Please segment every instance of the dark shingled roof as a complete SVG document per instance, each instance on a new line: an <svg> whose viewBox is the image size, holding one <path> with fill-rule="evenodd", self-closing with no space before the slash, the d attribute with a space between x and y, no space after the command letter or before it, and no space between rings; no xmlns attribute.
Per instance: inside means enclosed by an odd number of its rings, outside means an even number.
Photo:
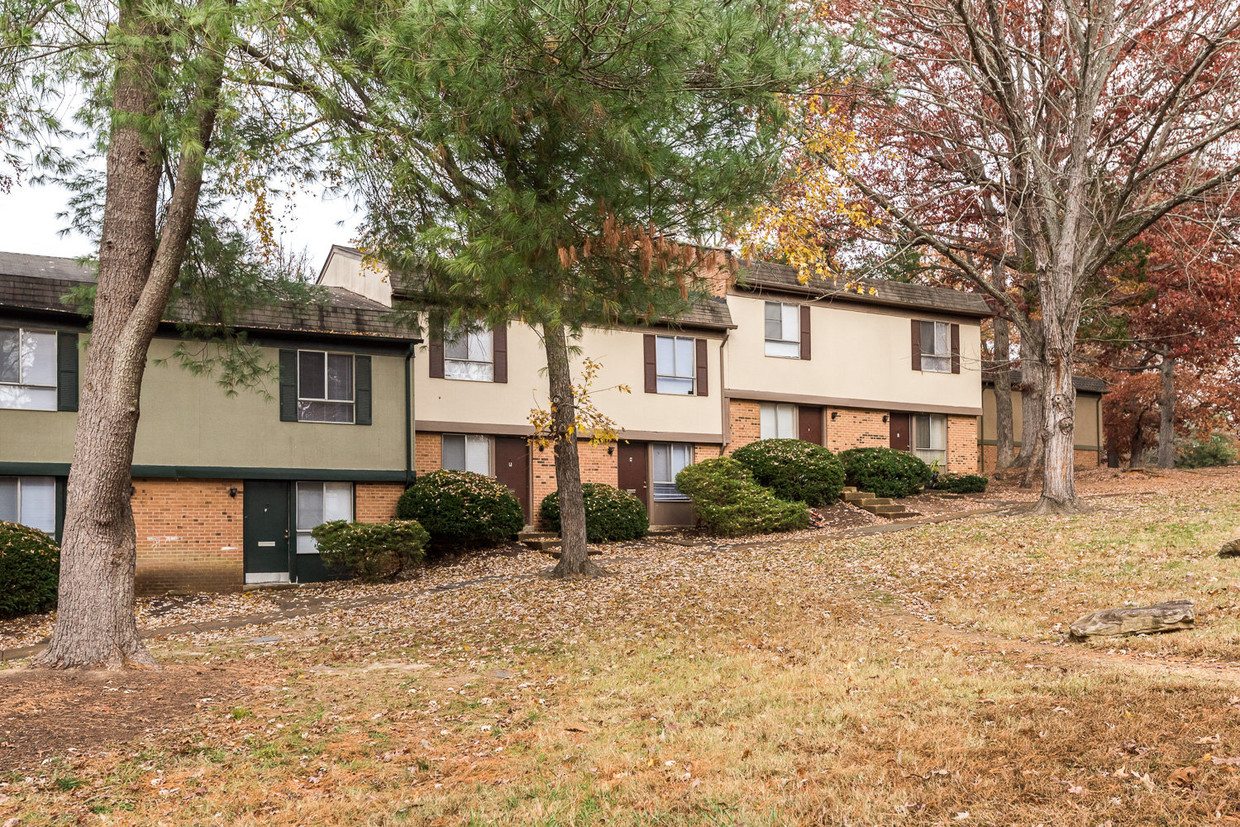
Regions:
<svg viewBox="0 0 1240 827"><path fill-rule="evenodd" d="M1109 392L1109 388L1104 380L1094 377L1076 375L1073 379L1073 383L1077 391L1102 394ZM994 368L989 366L983 369L983 384L994 384ZM1011 383L1014 387L1020 385L1022 381L1022 372L1018 369L1009 370Z"/></svg>
<svg viewBox="0 0 1240 827"><path fill-rule="evenodd" d="M806 285L799 282L797 269L786 265L763 262L742 261L736 284L741 289L769 289L843 301L852 301L867 304L928 310L945 314L984 317L992 316L993 312L982 295L952 289L881 280L860 280L859 284L868 290L864 293L844 289L844 283L838 280L813 278ZM868 288L874 288L877 294L869 295Z"/></svg>
<svg viewBox="0 0 1240 827"><path fill-rule="evenodd" d="M306 304L284 303L251 309L241 314L235 326L239 329L342 336L354 336L390 340L416 341L416 337L406 328L392 321L390 308L340 287L327 287L328 302L324 304ZM0 253L0 307L82 317L81 310L61 298L74 288L94 280L94 269L72 259L7 253ZM194 321L193 315L169 307L164 322Z"/></svg>

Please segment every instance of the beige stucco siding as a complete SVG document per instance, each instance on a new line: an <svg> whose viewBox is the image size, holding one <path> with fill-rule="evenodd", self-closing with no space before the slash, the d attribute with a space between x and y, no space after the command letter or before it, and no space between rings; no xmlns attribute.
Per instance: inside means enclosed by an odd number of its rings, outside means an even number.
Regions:
<svg viewBox="0 0 1240 827"><path fill-rule="evenodd" d="M1102 440L1099 419L1101 396L1095 393L1087 393L1077 392L1076 403L1074 444L1077 449L1096 449L1101 446ZM996 438L996 427L995 399L993 386L987 385L983 391L983 413L980 425L982 442L992 445ZM1021 395L1019 390L1014 390L1012 394L1013 422L1013 432L1016 444L1019 444L1023 425Z"/></svg>
<svg viewBox="0 0 1240 827"><path fill-rule="evenodd" d="M371 426L284 422L279 419L276 375L271 375L266 386L271 398L245 389L230 397L211 377L192 374L174 361L149 365L145 374L134 463L140 465L228 468L297 468L400 471L404 469L404 356L372 354L371 359L373 394ZM71 460L76 417L74 413L0 410L0 457L4 462L65 463ZM149 351L153 361L171 356L176 341L157 338ZM273 365L278 359L278 348L263 347L263 355ZM347 347L331 346L334 350L348 351Z"/></svg>
<svg viewBox="0 0 1240 827"><path fill-rule="evenodd" d="M587 329L578 343L580 354L573 359L574 379L581 378L583 358L587 356L602 365L590 393L597 408L613 419L623 432L645 439L652 433L693 434L702 441L722 437L722 418L720 362L721 334L683 332L676 334L708 341L708 394L704 396L680 396L644 393L644 347L642 330ZM416 364L415 411L420 430L443 430L447 424L466 432L473 426L483 433L495 428L528 431L531 408L548 406L545 350L540 339L531 327L513 322L508 329L508 382L500 383L430 378L426 345L420 347ZM620 392L617 386L627 386L632 393Z"/></svg>
<svg viewBox="0 0 1240 827"><path fill-rule="evenodd" d="M390 306L392 302L390 281L386 267L372 262L366 263L358 253L333 248L322 270L318 283L323 286L334 286L344 288L374 301Z"/></svg>
<svg viewBox="0 0 1240 827"><path fill-rule="evenodd" d="M819 397L840 405L857 404L875 408L918 409L949 408L958 413L979 412L981 407L980 354L980 326L976 321L914 311L897 312L840 305L813 304L810 311L811 359L805 360L765 356L764 298L732 294L726 299L736 328L730 335L726 357L726 381L731 395L743 398L749 392ZM911 318L952 322L960 324L961 373L957 374L913 370L911 359Z"/></svg>

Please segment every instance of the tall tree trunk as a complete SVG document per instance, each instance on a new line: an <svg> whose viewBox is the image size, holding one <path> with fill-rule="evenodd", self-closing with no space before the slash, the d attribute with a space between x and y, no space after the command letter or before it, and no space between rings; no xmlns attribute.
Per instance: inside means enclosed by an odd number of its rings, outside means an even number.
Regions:
<svg viewBox="0 0 1240 827"><path fill-rule="evenodd" d="M192 106L193 128L185 135L174 188L157 242L158 192L163 166L157 93L150 85L150 55L140 46L119 56L116 71L96 300L68 486L56 624L48 647L35 660L36 667L154 667L156 663L138 637L134 613L136 538L131 501L131 468L139 414L140 391L150 343L162 316L182 262L197 207L206 152L214 126L223 67L222 57L205 62ZM146 42L153 36L136 3L122 3L118 28Z"/></svg>
<svg viewBox="0 0 1240 827"><path fill-rule="evenodd" d="M1021 484L1021 488L1031 488L1036 470L1043 466L1045 440L1044 436L1045 418L1044 392L1046 384L1045 367L1037 347L1031 337L1023 335L1021 343L1022 382L1021 391L1022 419L1022 443L1019 455L1015 459L1013 466L1026 468Z"/></svg>
<svg viewBox="0 0 1240 827"><path fill-rule="evenodd" d="M1073 378L1072 338L1062 330L1044 328L1048 339L1045 345L1044 382L1044 434L1043 485L1041 497L1035 508L1036 513L1051 514L1077 513L1082 509L1082 502L1076 497L1074 485L1075 400L1076 396Z"/></svg>
<svg viewBox="0 0 1240 827"><path fill-rule="evenodd" d="M1145 453L1146 449L1145 438L1145 433L1143 425L1144 413L1143 409L1136 419L1136 428L1131 442L1129 467L1133 469L1143 468L1145 463Z"/></svg>
<svg viewBox="0 0 1240 827"><path fill-rule="evenodd" d="M543 324L543 336L547 359L554 445L554 455L558 497L561 517L561 552L559 561L549 575L556 578L574 578L599 575L607 573L588 558L585 512L578 451L578 436L576 426L576 409L570 370L568 344L564 326L559 322Z"/></svg>
<svg viewBox="0 0 1240 827"><path fill-rule="evenodd" d="M996 316L994 322L994 354L995 358L994 379L997 469L1005 469L1011 467L1015 458L1014 444L1012 390L1010 368L1010 336L1008 320L1002 316Z"/></svg>
<svg viewBox="0 0 1240 827"><path fill-rule="evenodd" d="M1159 406L1160 418L1158 450L1158 468L1175 468L1175 431L1174 427L1175 407L1175 379L1176 357L1163 354L1159 368L1160 376Z"/></svg>

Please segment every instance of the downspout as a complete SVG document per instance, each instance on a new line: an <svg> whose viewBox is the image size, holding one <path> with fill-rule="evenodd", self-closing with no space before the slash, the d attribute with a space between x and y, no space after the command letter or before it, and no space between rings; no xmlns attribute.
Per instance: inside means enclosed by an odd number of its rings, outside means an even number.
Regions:
<svg viewBox="0 0 1240 827"><path fill-rule="evenodd" d="M406 490L414 483L413 461L413 393L411 368L415 350L415 344L410 344L405 355L404 369L405 391L405 465L404 482Z"/></svg>
<svg viewBox="0 0 1240 827"><path fill-rule="evenodd" d="M730 402L726 382L726 347L729 337L729 331L725 328L720 347L720 388L722 425L721 432L723 443L721 447L721 456L726 453L727 448L731 440L730 413Z"/></svg>

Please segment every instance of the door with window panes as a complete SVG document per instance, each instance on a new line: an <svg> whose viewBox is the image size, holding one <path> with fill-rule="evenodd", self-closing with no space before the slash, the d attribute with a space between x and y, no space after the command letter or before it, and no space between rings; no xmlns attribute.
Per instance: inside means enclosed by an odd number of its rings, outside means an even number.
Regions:
<svg viewBox="0 0 1240 827"><path fill-rule="evenodd" d="M651 489L650 524L662 526L693 525L695 521L694 511L688 497L681 493L675 484L676 474L694 462L694 445L687 443L650 443L650 469Z"/></svg>

